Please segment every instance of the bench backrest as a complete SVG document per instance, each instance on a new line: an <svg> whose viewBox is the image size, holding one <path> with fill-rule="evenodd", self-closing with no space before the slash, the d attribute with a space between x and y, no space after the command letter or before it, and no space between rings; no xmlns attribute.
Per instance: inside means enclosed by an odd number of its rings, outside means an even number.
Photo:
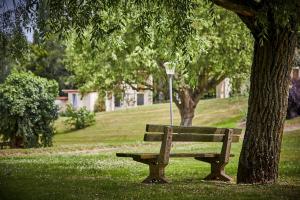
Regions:
<svg viewBox="0 0 300 200"><path fill-rule="evenodd" d="M156 125L146 124L146 133L144 136L144 141L162 141L161 146L160 153L158 161L159 164L166 165L168 164L172 141L179 142L221 142L223 143L221 151L221 155L220 158L223 163L228 163L230 155L231 143L234 142L238 142L242 131L242 129L214 128L216 127L188 127L174 126L170 127L165 125Z"/></svg>
<svg viewBox="0 0 300 200"><path fill-rule="evenodd" d="M223 142L225 138L225 134L229 129L227 128L204 127L197 127L195 126L191 127L173 126L172 129L172 141L177 142ZM159 125L147 124L146 127L146 132L144 136L144 141L162 141L163 138L164 128L167 125ZM231 137L231 142L239 142L240 136L242 132L242 129L230 129L231 131L232 139Z"/></svg>

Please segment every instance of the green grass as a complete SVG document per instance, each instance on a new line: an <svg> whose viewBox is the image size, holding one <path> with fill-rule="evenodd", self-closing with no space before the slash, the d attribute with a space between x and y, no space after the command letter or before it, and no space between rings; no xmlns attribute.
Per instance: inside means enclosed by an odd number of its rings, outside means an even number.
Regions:
<svg viewBox="0 0 300 200"><path fill-rule="evenodd" d="M145 128L145 124L149 123L158 124L169 124L169 104L155 104L157 105L146 106L106 113L100 113L96 115L97 124L85 129L73 132L68 132L63 125L63 118L57 124L58 132L59 134L55 136L54 143L55 146L81 144L79 145L88 144L124 144L140 142L142 138ZM226 127L236 127L243 116L243 110L245 110L246 102L246 98L234 98L224 100L216 99L200 101L195 114L193 125L198 125ZM180 116L177 108L174 108L174 124L180 124Z"/></svg>
<svg viewBox="0 0 300 200"><path fill-rule="evenodd" d="M57 124L59 132L54 139L54 147L37 149L14 150L10 149L0 150L0 200L29 199L58 199L100 199L206 199L300 199L300 130L296 130L284 135L280 166L280 174L278 183L269 185L240 185L216 182L206 182L201 180L209 173L210 168L208 164L188 158L176 159L171 159L170 164L166 170L166 175L172 183L164 185L145 185L140 183L146 176L148 171L147 166L133 161L128 158L119 158L115 157L115 152L154 152L159 150L159 144L153 143L147 144L141 142L145 123L168 123L168 104L161 104L114 112L97 114L97 121L96 125L80 131L67 132L60 119ZM243 115L246 105L246 99L209 100L200 102L193 125L206 125L236 127ZM198 144L192 143L176 143L173 147L173 151L188 152L202 151L201 152L219 151L220 147L218 144L202 143ZM241 143L233 144L232 151L236 156L232 158L225 171L235 179ZM179 122L178 112L175 116L175 122ZM298 119L288 122L294 124Z"/></svg>

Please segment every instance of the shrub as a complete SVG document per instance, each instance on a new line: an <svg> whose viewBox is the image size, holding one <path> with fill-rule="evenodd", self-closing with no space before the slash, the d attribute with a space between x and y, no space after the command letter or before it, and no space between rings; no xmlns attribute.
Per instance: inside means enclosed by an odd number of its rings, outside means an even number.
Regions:
<svg viewBox="0 0 300 200"><path fill-rule="evenodd" d="M41 145L46 146L51 146L54 129L53 128L53 123L55 119L57 119L58 114L57 113L58 109L54 102L56 97L58 94L58 85L55 81L51 81L36 76L31 73L21 72L14 72L8 76L4 83L0 85L0 134L4 140L10 140L12 147L37 147Z"/></svg>
<svg viewBox="0 0 300 200"><path fill-rule="evenodd" d="M299 80L295 80L292 82L292 86L289 91L288 106L287 115L287 119L291 119L296 117L299 116L300 116L300 78Z"/></svg>
<svg viewBox="0 0 300 200"><path fill-rule="evenodd" d="M89 126L95 123L95 113L88 111L86 107L83 107L77 110L75 109L70 105L68 105L66 110L65 115L67 118L65 121L66 124L77 130L77 129L81 129Z"/></svg>

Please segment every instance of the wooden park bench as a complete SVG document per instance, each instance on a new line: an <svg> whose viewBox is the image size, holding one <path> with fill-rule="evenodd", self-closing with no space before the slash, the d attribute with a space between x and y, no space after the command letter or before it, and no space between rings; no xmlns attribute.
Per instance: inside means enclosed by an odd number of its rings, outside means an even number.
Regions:
<svg viewBox="0 0 300 200"><path fill-rule="evenodd" d="M230 181L233 179L225 174L225 167L229 161L229 157L235 156L230 153L231 147L231 143L239 141L242 130L240 129L217 128L213 127L187 127L173 126L173 127L162 125L152 125L148 124L146 127L146 132L144 136L144 141L155 142L153 141L161 142L160 153L117 153L117 157L130 157L134 160L149 165L149 176L141 183L166 183L168 182L165 176L165 168L169 162L169 157L191 157L197 160L206 162L211 164L211 172L204 180L211 180ZM172 140L174 142L222 142L223 144L220 153L170 153Z"/></svg>

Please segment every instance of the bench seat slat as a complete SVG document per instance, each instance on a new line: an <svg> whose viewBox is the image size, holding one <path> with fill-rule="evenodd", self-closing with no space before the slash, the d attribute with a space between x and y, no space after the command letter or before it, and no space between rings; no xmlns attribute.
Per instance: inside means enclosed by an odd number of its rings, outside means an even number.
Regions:
<svg viewBox="0 0 300 200"><path fill-rule="evenodd" d="M206 158L217 158L222 154L218 153L170 153L170 157L189 157ZM141 159L157 159L159 155L158 153L117 153L116 155L119 157L129 157ZM229 155L232 157L235 155L231 154Z"/></svg>
<svg viewBox="0 0 300 200"><path fill-rule="evenodd" d="M208 134L224 134L226 128L208 127L202 127L196 126L188 127L176 126L172 126L173 130L173 133L189 133ZM146 132L163 132L163 130L166 125L159 125L147 124L146 127ZM233 128L233 135L239 135L242 133L242 129Z"/></svg>
<svg viewBox="0 0 300 200"><path fill-rule="evenodd" d="M172 141L175 142L223 142L224 136L226 135L222 134L201 134L189 133L185 133L183 134L173 134L172 137ZM163 135L164 134L156 134L146 133L144 136L144 141L154 141L152 142L158 141L162 141ZM233 135L232 138L232 142L239 142L240 136L236 135Z"/></svg>

